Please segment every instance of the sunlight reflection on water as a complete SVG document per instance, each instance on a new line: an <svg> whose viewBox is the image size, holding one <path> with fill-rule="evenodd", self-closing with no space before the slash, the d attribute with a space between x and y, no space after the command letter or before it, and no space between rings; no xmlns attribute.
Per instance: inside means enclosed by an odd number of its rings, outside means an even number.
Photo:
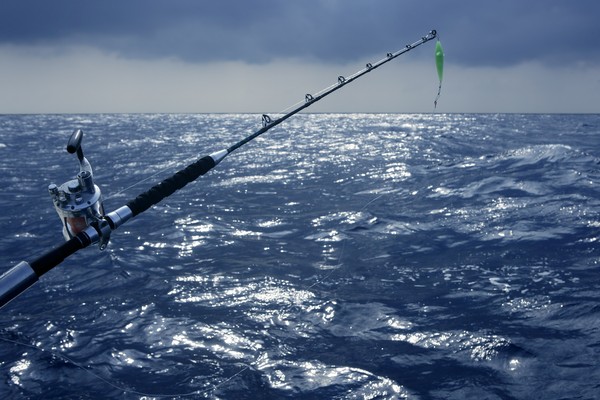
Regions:
<svg viewBox="0 0 600 400"><path fill-rule="evenodd" d="M55 397L117 397L143 388L150 393L220 398L444 398L485 397L526 398L543 393L549 383L569 383L569 389L554 389L563 397L594 394L598 375L597 296L599 180L597 150L593 145L599 123L595 116L304 114L227 159L211 173L132 221L126 228L114 234L108 251L78 255L45 277L5 313L0 367L5 377L0 393L40 397L43 389ZM15 123L0 125L2 185L11 196L0 197L3 209L15 210L0 217L6 235L1 238L5 265L53 244L51 232L60 234L45 207L23 209L23 201L38 201L50 176L59 175L64 149L53 149L59 134L41 134L80 125L89 133L89 156L108 195L107 207L117 206L152 183L139 181L150 174L162 179L201 149L216 149L237 139L260 123L260 115L3 116L18 119L23 147L15 146L6 130ZM18 172L14 170L15 157L27 161ZM124 386L117 389L90 372Z"/></svg>

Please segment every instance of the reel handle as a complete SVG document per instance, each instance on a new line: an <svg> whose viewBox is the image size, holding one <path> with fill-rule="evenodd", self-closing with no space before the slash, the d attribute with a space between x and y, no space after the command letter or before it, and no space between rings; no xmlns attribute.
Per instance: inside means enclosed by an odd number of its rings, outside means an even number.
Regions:
<svg viewBox="0 0 600 400"><path fill-rule="evenodd" d="M80 129L76 129L73 133L69 139L67 146L67 151L72 154L76 152L79 160L82 161L84 157L83 152L81 145L83 137L83 131Z"/></svg>
<svg viewBox="0 0 600 400"><path fill-rule="evenodd" d="M80 129L76 129L73 133L69 139L67 146L67 151L71 154L76 152L81 147L81 143L83 138L83 131Z"/></svg>

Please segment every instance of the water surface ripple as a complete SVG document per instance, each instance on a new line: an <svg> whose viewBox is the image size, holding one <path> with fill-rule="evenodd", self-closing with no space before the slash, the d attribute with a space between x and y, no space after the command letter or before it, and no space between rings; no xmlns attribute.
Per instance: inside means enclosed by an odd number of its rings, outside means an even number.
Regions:
<svg viewBox="0 0 600 400"><path fill-rule="evenodd" d="M600 174L600 115L408 114L302 114L230 155L213 171L120 228L105 252L90 247L70 258L0 312L0 398L196 398L233 399L280 398L309 399L456 399L595 398L600 391L600 275ZM63 183L77 172L76 159L63 150L72 129L84 129L84 149L111 211L196 158L228 146L260 127L260 115L237 114L169 115L107 115L0 115L0 250L0 264L4 270L24 259L31 260L61 241L60 227L46 190L48 183Z"/></svg>

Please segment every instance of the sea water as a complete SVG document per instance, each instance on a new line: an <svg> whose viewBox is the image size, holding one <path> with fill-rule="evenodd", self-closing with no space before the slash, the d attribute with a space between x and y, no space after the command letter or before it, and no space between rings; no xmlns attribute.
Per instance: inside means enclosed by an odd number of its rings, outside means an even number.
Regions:
<svg viewBox="0 0 600 400"><path fill-rule="evenodd" d="M212 171L116 230L105 252L95 246L82 250L42 277L38 283L0 310L0 397L33 399L154 398L274 399L530 399L599 398L600 387L600 115L434 114L300 114L230 155ZM0 115L0 268L2 272L23 260L32 260L62 242L61 226L46 188L73 178L79 167L75 157L64 150L73 129L84 130L83 148L110 212L197 158L229 146L260 128L260 114L147 115Z"/></svg>

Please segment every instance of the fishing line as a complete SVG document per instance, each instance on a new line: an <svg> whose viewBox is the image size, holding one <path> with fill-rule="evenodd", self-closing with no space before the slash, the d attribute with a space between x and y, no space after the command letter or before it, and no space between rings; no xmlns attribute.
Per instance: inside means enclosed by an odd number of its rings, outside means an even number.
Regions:
<svg viewBox="0 0 600 400"><path fill-rule="evenodd" d="M103 199L108 200L112 198L116 197L125 192L149 180L170 170L172 170L178 165L182 163L188 163L197 158L192 156L182 162L171 161L168 166L167 166L151 175L147 176L147 177L140 180L135 183L109 195Z"/></svg>
<svg viewBox="0 0 600 400"><path fill-rule="evenodd" d="M395 56L391 53L388 53L386 57L381 59L374 63L367 63L366 67L346 77L342 76L338 76L338 82L330 85L313 94L306 94L305 99L299 101L276 113L276 115L285 115L290 111L295 109L300 106L314 101L324 94L326 95L341 84L346 84L388 61L391 57ZM172 164L141 180L127 187L116 192L105 198L107 200L115 197L167 171L172 169L178 164L188 164L197 158L196 156L192 156L181 162L172 162ZM263 124L271 122L271 118L267 114L263 114ZM437 106L437 100L439 98L441 89L441 77L440 79L440 84L437 98L436 97L435 103ZM407 45L406 49L412 48L412 45ZM438 76L440 73L439 66L438 68ZM436 52L436 58L438 53Z"/></svg>
<svg viewBox="0 0 600 400"><path fill-rule="evenodd" d="M328 94L341 84L346 84L388 61L394 54L388 53L386 57L381 59L374 63L367 63L364 68L346 77L342 76L338 76L338 82L324 88L313 94L306 94L304 100L299 101L276 113L285 115L291 110L293 110L304 104L306 104L320 98L320 96ZM444 59L444 54L439 37L439 33L435 32L437 39L435 49L435 56L436 68L439 80L438 92L434 102L434 111L437 107L437 103L441 95L443 77ZM169 170L173 169L176 165L183 164L188 164L197 158L195 156L191 156L182 162L171 162L168 166L145 178L140 180L135 183L108 196L105 200L113 198ZM267 124L272 122L271 118L267 114L263 114L263 124ZM414 45L407 45L406 49L410 49Z"/></svg>
<svg viewBox="0 0 600 400"><path fill-rule="evenodd" d="M83 155L81 144L83 132L78 129L74 131L67 146L68 153L76 153L80 164L80 171L76 179L66 182L60 186L51 184L48 189L56 210L61 220L65 242L32 261L22 261L0 277L0 307L5 305L36 282L42 276L77 251L97 243L102 251L106 248L112 232L125 223L211 170L228 155L311 105L355 80L403 54L437 37L435 29L419 40L394 53L388 53L386 57L375 63L367 63L365 68L347 77L339 76L336 83L314 94L306 94L303 102L296 103L289 112L276 119L272 119L266 114L262 114L262 128L229 147L201 158L159 183L118 209L105 214L99 187L94 184L91 165ZM209 388L180 394L149 394L116 385L65 355L28 344L0 337L4 341L21 345L54 355L89 373L114 388L127 393L153 397L185 397L203 395L213 392L259 362L262 354L257 355L254 360L239 371ZM343 268L342 258L348 240L344 240L336 265L342 267L333 269L306 287L311 289L331 278L335 272ZM172 164L109 197L112 198L172 168ZM441 86L443 62L443 50L440 57L436 51L436 61L440 83L435 106L441 92ZM283 315L298 306L292 298L288 306L275 312L276 317L283 321ZM371 204L385 194L381 194L367 203L359 212L363 211Z"/></svg>

